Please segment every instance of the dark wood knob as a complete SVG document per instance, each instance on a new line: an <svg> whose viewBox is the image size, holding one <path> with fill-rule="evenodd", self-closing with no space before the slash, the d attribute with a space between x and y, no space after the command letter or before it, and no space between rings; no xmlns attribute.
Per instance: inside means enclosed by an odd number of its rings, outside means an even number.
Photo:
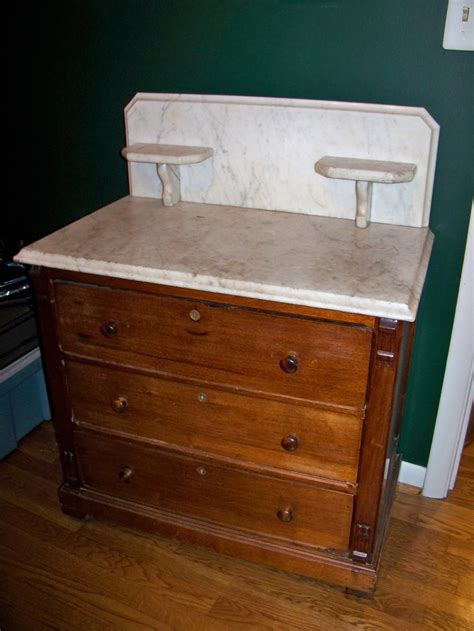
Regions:
<svg viewBox="0 0 474 631"><path fill-rule="evenodd" d="M288 434L288 435L282 438L281 441L281 445L283 449L290 452L294 451L298 448L299 444L299 440L297 436L294 434Z"/></svg>
<svg viewBox="0 0 474 631"><path fill-rule="evenodd" d="M104 323L103 323L100 328L101 332L104 336L109 338L114 337L117 333L117 323L114 321L108 321Z"/></svg>
<svg viewBox="0 0 474 631"><path fill-rule="evenodd" d="M291 506L289 506L282 509L281 509L277 512L277 516L279 520L285 523L290 523L293 519L293 510Z"/></svg>
<svg viewBox="0 0 474 631"><path fill-rule="evenodd" d="M129 467L125 466L127 467L124 467L119 471L118 476L119 480L125 482L130 482L131 479L133 475L133 469Z"/></svg>
<svg viewBox="0 0 474 631"><path fill-rule="evenodd" d="M283 371L289 374L293 374L297 372L298 368L298 364L299 364L297 356L292 353L285 358L280 361L280 366Z"/></svg>
<svg viewBox="0 0 474 631"><path fill-rule="evenodd" d="M128 405L128 400L124 397L116 397L111 403L112 408L116 413L120 414L124 413Z"/></svg>

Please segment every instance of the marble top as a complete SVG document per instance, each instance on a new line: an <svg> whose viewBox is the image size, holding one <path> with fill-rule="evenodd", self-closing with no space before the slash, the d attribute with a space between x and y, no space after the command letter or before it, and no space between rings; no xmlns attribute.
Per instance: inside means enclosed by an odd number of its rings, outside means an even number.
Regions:
<svg viewBox="0 0 474 631"><path fill-rule="evenodd" d="M125 197L22 249L15 259L23 263L229 294L411 321L415 319L434 237L429 229L372 223L366 230L357 229L353 220L187 202L182 202L172 207L164 207L159 199Z"/></svg>

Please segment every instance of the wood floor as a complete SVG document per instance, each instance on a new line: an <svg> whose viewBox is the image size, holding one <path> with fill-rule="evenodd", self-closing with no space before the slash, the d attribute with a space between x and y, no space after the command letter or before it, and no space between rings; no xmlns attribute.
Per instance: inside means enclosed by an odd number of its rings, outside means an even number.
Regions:
<svg viewBox="0 0 474 631"><path fill-rule="evenodd" d="M456 489L445 502L423 498L411 487L399 488L375 597L370 601L346 595L338 589L296 576L218 555L212 552L97 521L82 523L64 515L59 510L56 495L59 478L59 468L50 423L45 423L27 437L16 451L0 464L0 627L2 631L57 629L86 631L116 629L137 630L278 630L339 631L402 630L471 631L474 627L474 443L465 450Z"/></svg>

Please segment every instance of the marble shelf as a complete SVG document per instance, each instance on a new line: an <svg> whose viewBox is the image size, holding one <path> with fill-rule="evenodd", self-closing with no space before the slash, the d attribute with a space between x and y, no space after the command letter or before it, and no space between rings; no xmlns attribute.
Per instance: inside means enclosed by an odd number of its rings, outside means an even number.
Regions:
<svg viewBox="0 0 474 631"><path fill-rule="evenodd" d="M122 156L130 162L149 163L156 164L157 172L163 187L162 199L165 206L173 206L181 199L181 193L179 165L197 164L206 160L214 155L214 150L209 147L204 147L147 143L135 143L122 149Z"/></svg>
<svg viewBox="0 0 474 631"><path fill-rule="evenodd" d="M392 184L412 181L416 171L416 164L385 161L360 159L329 156L324 156L315 165L316 172L330 178L382 183Z"/></svg>
<svg viewBox="0 0 474 631"><path fill-rule="evenodd" d="M136 143L122 149L122 156L131 162L154 163L177 165L188 164L197 164L213 156L214 150L209 147L203 147L176 145L145 143Z"/></svg>
<svg viewBox="0 0 474 631"><path fill-rule="evenodd" d="M356 225L360 228L366 228L370 221L372 201L372 187L373 183L393 184L411 182L415 175L417 168L415 164L407 163L329 156L325 156L316 163L314 168L317 173L329 178L352 180L356 182L356 198L357 202L356 213Z"/></svg>

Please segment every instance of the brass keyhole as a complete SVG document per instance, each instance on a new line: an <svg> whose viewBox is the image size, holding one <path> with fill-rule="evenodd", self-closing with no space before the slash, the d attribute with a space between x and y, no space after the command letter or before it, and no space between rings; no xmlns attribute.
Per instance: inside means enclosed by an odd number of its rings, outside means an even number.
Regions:
<svg viewBox="0 0 474 631"><path fill-rule="evenodd" d="M190 319L196 322L200 320L201 317L200 312L196 309L192 309L189 314Z"/></svg>

